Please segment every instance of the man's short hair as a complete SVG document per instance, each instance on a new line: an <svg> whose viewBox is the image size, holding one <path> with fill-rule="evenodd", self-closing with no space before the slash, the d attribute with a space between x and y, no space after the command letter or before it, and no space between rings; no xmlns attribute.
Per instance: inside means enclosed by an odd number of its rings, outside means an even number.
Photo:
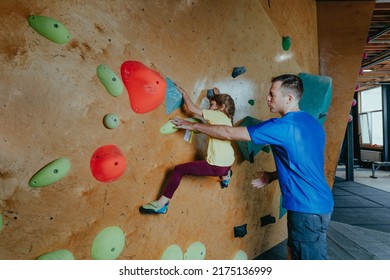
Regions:
<svg viewBox="0 0 390 280"><path fill-rule="evenodd" d="M303 83L301 79L297 76L292 74L284 74L272 78L271 82L273 83L276 82L281 81L281 87L289 90L295 94L297 98L301 98L303 93L304 88L303 87Z"/></svg>

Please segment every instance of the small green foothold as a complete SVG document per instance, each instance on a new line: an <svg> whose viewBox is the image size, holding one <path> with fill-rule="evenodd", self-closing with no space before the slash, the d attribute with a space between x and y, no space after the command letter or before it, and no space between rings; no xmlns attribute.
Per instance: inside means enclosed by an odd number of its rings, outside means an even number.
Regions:
<svg viewBox="0 0 390 280"><path fill-rule="evenodd" d="M248 102L249 104L253 106L255 103L256 102L252 99L251 98Z"/></svg>
<svg viewBox="0 0 390 280"><path fill-rule="evenodd" d="M121 95L123 91L124 87L124 85L120 77L115 74L114 71L104 64L100 64L96 69L97 75L99 79L106 89L111 96L117 97Z"/></svg>
<svg viewBox="0 0 390 280"><path fill-rule="evenodd" d="M161 260L183 260L183 253L181 249L178 245L174 244L172 244L166 249L161 257Z"/></svg>
<svg viewBox="0 0 390 280"><path fill-rule="evenodd" d="M189 246L184 254L184 260L204 260L206 255L206 248L204 244L198 241L196 242L195 242Z"/></svg>
<svg viewBox="0 0 390 280"><path fill-rule="evenodd" d="M73 255L70 251L65 249L60 249L62 250L53 251L40 256L37 258L35 259L38 260L74 260L74 256Z"/></svg>
<svg viewBox="0 0 390 280"><path fill-rule="evenodd" d="M248 260L248 257L245 251L241 250L239 250L236 254L234 258L234 260Z"/></svg>
<svg viewBox="0 0 390 280"><path fill-rule="evenodd" d="M120 121L119 117L116 115L111 113L104 116L103 122L106 128L111 129L115 128L119 125Z"/></svg>
<svg viewBox="0 0 390 280"><path fill-rule="evenodd" d="M289 36L283 36L282 40L282 44L283 50L287 51L287 49L288 51L291 45L291 40Z"/></svg>
<svg viewBox="0 0 390 280"><path fill-rule="evenodd" d="M30 26L37 32L44 37L53 42L59 44L66 44L70 40L70 36L69 32L65 26L61 23L54 19L50 17L44 16L32 15L28 16L27 20Z"/></svg>

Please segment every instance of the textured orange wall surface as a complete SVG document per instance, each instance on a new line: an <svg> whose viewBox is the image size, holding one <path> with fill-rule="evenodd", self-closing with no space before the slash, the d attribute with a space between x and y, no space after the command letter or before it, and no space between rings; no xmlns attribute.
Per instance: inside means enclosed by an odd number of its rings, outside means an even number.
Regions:
<svg viewBox="0 0 390 280"><path fill-rule="evenodd" d="M302 71L312 74L319 74L318 40L317 31L317 17L316 4L311 0L280 0L276 1L264 0L260 0L264 9L267 13L281 36L289 36L291 39L291 48L293 57L301 67Z"/></svg>
<svg viewBox="0 0 390 280"><path fill-rule="evenodd" d="M216 87L235 98L237 111L234 121L238 122L248 115L260 119L272 117L264 101L270 84L271 77L283 73L314 72L318 70L317 43L315 28L315 0L289 6L278 19L278 13L269 10L283 8L276 5L271 8L259 0L231 1L74 1L33 0L29 1L1 1L0 8L2 12L0 35L3 39L0 48L0 89L0 213L3 219L3 227L0 233L0 259L33 259L45 253L61 249L69 249L76 259L91 259L91 245L96 235L107 226L118 226L124 231L126 243L119 259L159 259L168 245L177 244L183 251L195 241L203 242L207 250L206 259L232 259L238 250L244 250L251 259L286 238L285 216L278 220L280 192L277 181L258 191L249 184L259 170L274 170L273 155L260 152L255 158L255 164L244 161L236 144L234 144L237 159L233 167L234 175L228 189L221 190L216 177L185 177L171 202L167 215L151 216L141 215L138 210L140 206L157 198L174 165L204 156L206 137L198 134L190 144L183 140L184 131L168 135L160 134L159 128L173 116L187 116L179 109L167 116L164 103L151 112L138 115L131 110L126 90L118 97L110 96L97 78L96 69L99 64L105 63L119 75L121 63L128 60L136 60L177 82L189 92L193 101L199 105L209 88ZM125 155L127 163L125 174L112 183L101 183L92 176L89 163L95 149L108 144L117 145ZM63 45L56 44L41 36L29 26L26 19L30 15L44 15L52 17L63 23L70 31L71 41ZM63 179L44 188L32 188L27 184L35 172L48 163L60 157L67 157L71 163L71 170ZM121 118L119 127L109 130L103 126L103 116L113 112ZM282 30L281 20L288 15L290 11L299 22L300 29L292 28L294 19ZM233 228L247 223L248 234L242 238L234 238ZM292 48L287 52L282 49L281 37L287 34L292 37ZM261 228L260 218L269 214L276 217L276 223ZM234 79L230 75L235 66L246 66L247 72ZM301 31L309 36L307 41L298 38ZM251 99L255 100L254 107L247 103ZM306 11L301 19L299 11Z"/></svg>

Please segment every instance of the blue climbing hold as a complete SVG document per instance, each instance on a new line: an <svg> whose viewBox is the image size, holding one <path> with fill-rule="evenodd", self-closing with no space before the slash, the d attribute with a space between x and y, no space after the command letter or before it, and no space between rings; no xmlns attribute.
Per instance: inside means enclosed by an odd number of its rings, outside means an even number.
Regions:
<svg viewBox="0 0 390 280"><path fill-rule="evenodd" d="M245 73L246 72L246 68L244 67L234 67L232 74L232 77L235 78L240 75Z"/></svg>
<svg viewBox="0 0 390 280"><path fill-rule="evenodd" d="M247 233L247 224L242 224L244 225L234 227L234 237L240 237L240 238L244 237Z"/></svg>
<svg viewBox="0 0 390 280"><path fill-rule="evenodd" d="M178 89L176 87L174 83L171 79L167 77L166 80L167 89L166 90L166 113L169 114L183 105L183 100L182 95Z"/></svg>
<svg viewBox="0 0 390 280"><path fill-rule="evenodd" d="M212 89L208 89L207 92L207 98L210 99L215 95L214 90Z"/></svg>
<svg viewBox="0 0 390 280"><path fill-rule="evenodd" d="M268 215L261 217L260 222L261 220L261 227L265 226L269 224L275 223L276 220L275 217L271 216L271 214L268 214Z"/></svg>

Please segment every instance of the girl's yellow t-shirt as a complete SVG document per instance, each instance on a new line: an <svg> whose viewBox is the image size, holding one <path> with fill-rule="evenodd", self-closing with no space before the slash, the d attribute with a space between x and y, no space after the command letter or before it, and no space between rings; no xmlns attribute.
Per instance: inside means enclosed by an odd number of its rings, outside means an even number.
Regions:
<svg viewBox="0 0 390 280"><path fill-rule="evenodd" d="M223 140L209 137L206 160L210 165L219 166L231 166L235 160L234 151L230 140ZM204 119L210 124L223 125L232 126L231 120L223 112L203 109L202 111Z"/></svg>

